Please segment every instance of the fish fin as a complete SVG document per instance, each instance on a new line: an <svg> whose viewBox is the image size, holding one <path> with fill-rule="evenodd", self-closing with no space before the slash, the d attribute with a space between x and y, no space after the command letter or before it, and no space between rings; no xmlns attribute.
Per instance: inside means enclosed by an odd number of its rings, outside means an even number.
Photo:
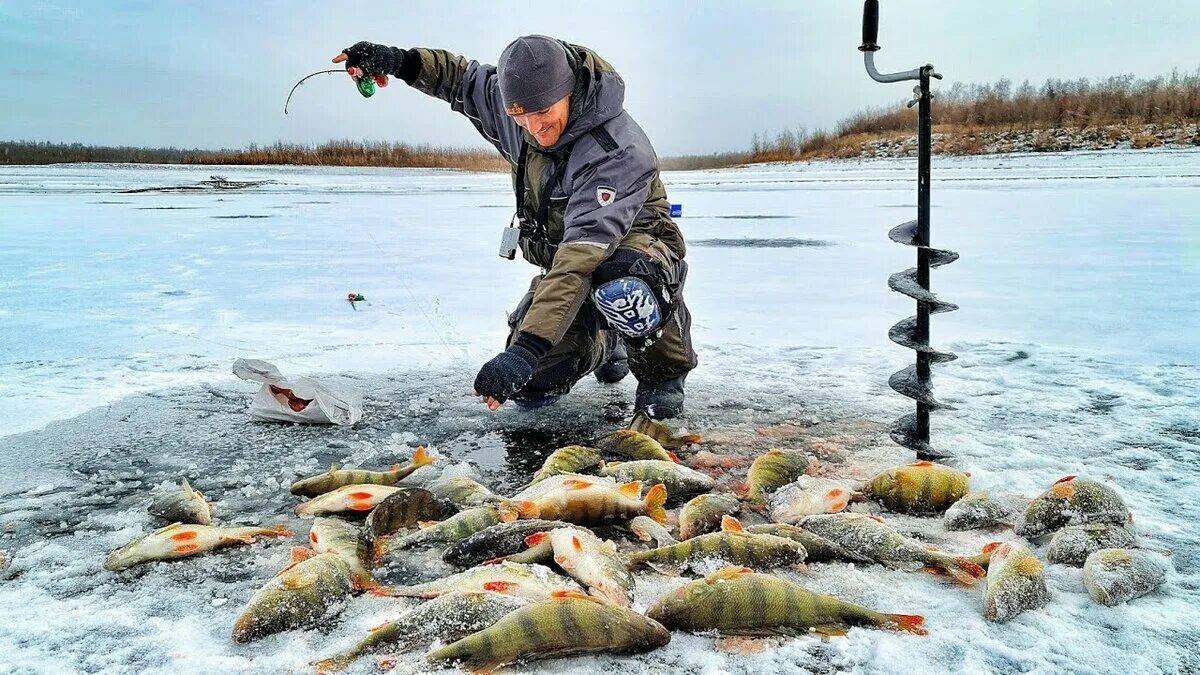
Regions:
<svg viewBox="0 0 1200 675"><path fill-rule="evenodd" d="M554 562L560 567L565 570L571 570L574 566L572 563L571 559L566 556L560 555L555 555L553 558Z"/></svg>
<svg viewBox="0 0 1200 675"><path fill-rule="evenodd" d="M576 552L582 552L584 548L582 543L578 536L572 534L571 542L572 546Z"/></svg>
<svg viewBox="0 0 1200 675"><path fill-rule="evenodd" d="M910 633L923 636L929 633L922 626L925 619L922 615L884 614L893 624L893 628L898 631Z"/></svg>
<svg viewBox="0 0 1200 675"><path fill-rule="evenodd" d="M587 600L599 603L600 601L596 599L596 598L574 590L558 590L550 592L551 598L569 598L583 600Z"/></svg>
<svg viewBox="0 0 1200 675"><path fill-rule="evenodd" d="M1074 475L1068 475L1058 479L1055 483L1055 485L1067 482L1074 480L1078 476Z"/></svg>
<svg viewBox="0 0 1200 675"><path fill-rule="evenodd" d="M351 575L351 585L353 590L360 592L367 592L382 585L377 581L368 573L362 572L363 573Z"/></svg>
<svg viewBox="0 0 1200 675"><path fill-rule="evenodd" d="M982 554L989 554L991 553L1001 546L1003 542L991 542L984 545L982 549Z"/></svg>
<svg viewBox="0 0 1200 675"><path fill-rule="evenodd" d="M640 481L632 481L618 486L617 491L626 496L634 498L640 498L642 485Z"/></svg>
<svg viewBox="0 0 1200 675"><path fill-rule="evenodd" d="M756 654L764 651L771 645L771 640L767 638L763 638L747 636L721 636L716 639L715 644L716 649L730 653L743 655Z"/></svg>
<svg viewBox="0 0 1200 675"><path fill-rule="evenodd" d="M649 531L631 522L628 526L629 530L633 532L638 539L644 542L653 541L653 536Z"/></svg>
<svg viewBox="0 0 1200 675"><path fill-rule="evenodd" d="M193 530L185 530L169 536L170 540L182 542L194 540L199 537L199 533Z"/></svg>
<svg viewBox="0 0 1200 675"><path fill-rule="evenodd" d="M428 529L437 525L441 521L418 521L417 524L418 528L423 530Z"/></svg>
<svg viewBox="0 0 1200 675"><path fill-rule="evenodd" d="M400 464L396 463L394 463L387 472L396 472L400 470L401 466Z"/></svg>
<svg viewBox="0 0 1200 675"><path fill-rule="evenodd" d="M729 566L712 573L704 579L704 583L712 584L716 582L731 579L743 574L753 573L752 569L742 566Z"/></svg>
<svg viewBox="0 0 1200 675"><path fill-rule="evenodd" d="M667 513L664 507L667 497L667 491L664 485L660 483L650 488L645 498L646 511L646 515L663 525L667 524Z"/></svg>
<svg viewBox="0 0 1200 675"><path fill-rule="evenodd" d="M843 489L839 488L835 488L827 491L827 496L833 498L837 498L842 496L846 493Z"/></svg>
<svg viewBox="0 0 1200 675"><path fill-rule="evenodd" d="M698 443L702 441L702 437L699 433L694 433L676 437L675 440L682 444Z"/></svg>
<svg viewBox="0 0 1200 675"><path fill-rule="evenodd" d="M848 632L848 627L843 624L823 624L809 628L811 632L826 638L839 637L845 636Z"/></svg>
<svg viewBox="0 0 1200 675"><path fill-rule="evenodd" d="M387 553L388 545L387 547L388 542L391 538L391 536L387 536L376 539L372 544L371 557L373 565L377 566L383 559Z"/></svg>
<svg viewBox="0 0 1200 675"><path fill-rule="evenodd" d="M252 544L255 540L255 535L245 535L241 536L235 536L225 537L223 540L230 543L237 542L245 544Z"/></svg>
<svg viewBox="0 0 1200 675"><path fill-rule="evenodd" d="M673 452L669 451L665 451L670 460L675 463L681 463L679 456Z"/></svg>
<svg viewBox="0 0 1200 675"><path fill-rule="evenodd" d="M354 500L347 505L349 510L363 512L372 510L376 504L366 500Z"/></svg>
<svg viewBox="0 0 1200 675"><path fill-rule="evenodd" d="M848 507L848 503L844 501L837 501L830 504L829 508L831 513L838 513L843 511Z"/></svg>
<svg viewBox="0 0 1200 675"><path fill-rule="evenodd" d="M735 532L744 533L745 531L740 521L732 516L728 515L723 515L721 521L721 530L724 532Z"/></svg>
<svg viewBox="0 0 1200 675"><path fill-rule="evenodd" d="M531 548L539 545L549 539L549 533L544 531L531 534L524 539L524 543Z"/></svg>
<svg viewBox="0 0 1200 675"><path fill-rule="evenodd" d="M310 662L309 665L315 668L317 675L325 675L332 673L340 672L346 668L350 663L344 656L336 656L316 661Z"/></svg>
<svg viewBox="0 0 1200 675"><path fill-rule="evenodd" d="M510 503L505 503L497 506L497 515L499 520L504 523L512 522L521 518L521 512L517 507Z"/></svg>
<svg viewBox="0 0 1200 675"><path fill-rule="evenodd" d="M956 557L944 556L937 559L931 564L966 586L973 586L978 579L986 574L986 570L971 559L966 557Z"/></svg>
<svg viewBox="0 0 1200 675"><path fill-rule="evenodd" d="M501 593L505 593L517 587L519 584L508 581L495 580L483 583L481 587L484 590Z"/></svg>
<svg viewBox="0 0 1200 675"><path fill-rule="evenodd" d="M329 469L327 473L331 474L335 472L341 468L338 464L331 464Z"/></svg>
<svg viewBox="0 0 1200 675"><path fill-rule="evenodd" d="M919 467L927 467L935 465L932 461L924 460L912 463L908 466Z"/></svg>
<svg viewBox="0 0 1200 675"><path fill-rule="evenodd" d="M368 629L368 633L374 633L384 629L392 625L393 622L389 621L384 622Z"/></svg>
<svg viewBox="0 0 1200 675"><path fill-rule="evenodd" d="M575 478L563 481L562 486L568 489L581 489L593 485L593 482L582 479L573 479Z"/></svg>
<svg viewBox="0 0 1200 675"><path fill-rule="evenodd" d="M395 668L399 661L398 657L393 656L391 657L381 657L377 659L377 666L381 672L389 671Z"/></svg>
<svg viewBox="0 0 1200 675"><path fill-rule="evenodd" d="M272 531L270 536L283 537L291 537L295 534L283 524L276 524L265 529Z"/></svg>
<svg viewBox="0 0 1200 675"><path fill-rule="evenodd" d="M200 545L193 543L177 544L173 550L176 553L192 553L200 550Z"/></svg>
<svg viewBox="0 0 1200 675"><path fill-rule="evenodd" d="M181 489L190 494L196 492L192 487L189 482L186 478L181 478Z"/></svg>
<svg viewBox="0 0 1200 675"><path fill-rule="evenodd" d="M432 463L433 459L429 454L424 446L419 446L414 453L411 463L418 468Z"/></svg>
<svg viewBox="0 0 1200 675"><path fill-rule="evenodd" d="M522 519L533 519L538 517L540 509L534 501L518 501L513 503L514 508L516 508L519 514Z"/></svg>

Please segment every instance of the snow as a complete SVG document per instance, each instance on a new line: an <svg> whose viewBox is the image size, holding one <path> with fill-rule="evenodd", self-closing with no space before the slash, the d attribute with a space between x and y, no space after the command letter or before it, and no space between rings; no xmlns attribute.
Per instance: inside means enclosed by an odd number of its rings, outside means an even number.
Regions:
<svg viewBox="0 0 1200 675"><path fill-rule="evenodd" d="M588 381L540 416L506 407L490 416L467 394L476 368L503 345L505 312L522 296L534 268L495 255L512 202L507 176L440 171L275 167L150 167L67 165L0 168L0 394L6 407L0 434L0 547L12 557L0 591L0 672L284 672L348 646L411 602L361 597L330 627L235 646L228 629L252 592L288 560L288 542L265 541L182 562L146 566L118 576L99 569L104 554L155 526L145 509L153 488L186 476L216 504L216 524L287 524L303 537L286 485L333 463L382 469L426 442L454 462L471 461L491 490L510 495L541 463L531 450L583 441L614 426L603 417L605 403L632 401L633 381L605 388ZM750 657L713 651L712 637L676 633L666 648L635 658L601 656L531 663L527 672L640 672L648 669L732 673L982 671L1183 672L1200 668L1193 610L1200 602L1200 495L1195 468L1200 455L1200 151L1156 150L934 159L932 243L961 252L962 260L933 272L933 290L962 310L933 317L933 343L961 357L935 369L937 396L958 409L936 414L932 436L972 473L972 489L1038 495L1063 475L1078 474L1110 482L1130 506L1143 547L1168 552L1174 570L1159 590L1118 607L1100 607L1087 596L1079 569L1047 564L1050 605L996 626L982 618L982 591L876 565L824 564L783 576L881 611L926 614L927 638L859 629L829 643L797 638ZM912 404L887 388L887 376L913 359L886 339L888 326L913 312L911 301L886 289L887 275L913 265L913 250L888 241L886 231L915 212L915 161L893 159L762 166L665 175L670 197L685 208L680 224L691 243L688 296L701 366L689 380L689 431L806 421L838 430L858 419L873 435ZM366 391L366 418L351 429L254 424L244 414L257 385L237 381L228 370L238 356L269 359L290 376L323 375ZM896 516L889 523L955 553L975 553L987 541L1013 539L1008 530L947 532L939 519ZM212 175L274 182L249 191L119 194L117 189L194 184ZM685 581L639 573L634 606L639 610ZM904 452L883 441L860 459L864 466L906 460ZM353 309L344 298L351 290L367 297Z"/></svg>

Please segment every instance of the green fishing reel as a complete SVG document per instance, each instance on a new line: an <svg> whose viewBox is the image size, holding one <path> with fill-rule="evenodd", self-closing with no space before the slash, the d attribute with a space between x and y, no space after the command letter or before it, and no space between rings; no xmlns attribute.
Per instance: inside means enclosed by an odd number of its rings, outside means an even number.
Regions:
<svg viewBox="0 0 1200 675"><path fill-rule="evenodd" d="M356 79L356 85L359 92L364 98L368 98L374 95L377 89L376 84L373 78L365 75Z"/></svg>

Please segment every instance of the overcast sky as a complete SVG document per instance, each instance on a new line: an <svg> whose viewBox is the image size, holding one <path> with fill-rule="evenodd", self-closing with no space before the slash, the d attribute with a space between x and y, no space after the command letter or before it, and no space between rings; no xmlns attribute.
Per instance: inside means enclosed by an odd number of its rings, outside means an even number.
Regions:
<svg viewBox="0 0 1200 675"><path fill-rule="evenodd" d="M607 0L603 2L358 0L352 3L248 0L44 2L0 0L0 138L149 146L240 147L252 142L309 141L349 138L465 146L481 144L470 125L438 102L400 85L364 100L340 74L315 77L298 90L287 118L281 113L288 90L302 75L331 66L330 57L357 40L443 48L492 64L511 39L527 32L548 34L593 48L614 64L627 82L626 107L648 132L660 155L747 149L753 133L798 126L825 127L862 108L892 103L907 96L908 84L875 84L865 75L859 51L862 3L857 0L784 0L770 2ZM898 71L931 62L952 82L1092 77L1131 73L1140 77L1200 69L1196 40L1200 3L1194 0L1138 2L1110 0L882 0L879 68Z"/></svg>

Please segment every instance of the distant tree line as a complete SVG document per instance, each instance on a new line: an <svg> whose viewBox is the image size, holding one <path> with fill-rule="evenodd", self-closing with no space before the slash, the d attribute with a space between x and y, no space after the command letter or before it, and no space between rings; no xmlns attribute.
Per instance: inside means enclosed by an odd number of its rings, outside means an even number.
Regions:
<svg viewBox="0 0 1200 675"><path fill-rule="evenodd" d="M1086 128L1110 125L1183 124L1200 120L1200 71L1184 75L1176 71L1169 75L1142 80L1126 74L1096 81L1049 79L1038 87L1027 81L1016 87L1007 78L991 84L956 84L935 92L934 122L936 131L1016 130L1029 131L1052 128ZM340 140L316 144L279 143L236 150L212 150L89 145L0 140L0 164L40 164L72 162L207 164L291 164L341 166L379 166L504 171L509 165L493 150ZM752 136L750 151L662 158L661 166L667 169L706 169L755 162L803 159L826 156L855 156L862 142L882 135L914 132L916 111L899 102L891 106L865 110L838 123L833 130L808 130L802 126Z"/></svg>

